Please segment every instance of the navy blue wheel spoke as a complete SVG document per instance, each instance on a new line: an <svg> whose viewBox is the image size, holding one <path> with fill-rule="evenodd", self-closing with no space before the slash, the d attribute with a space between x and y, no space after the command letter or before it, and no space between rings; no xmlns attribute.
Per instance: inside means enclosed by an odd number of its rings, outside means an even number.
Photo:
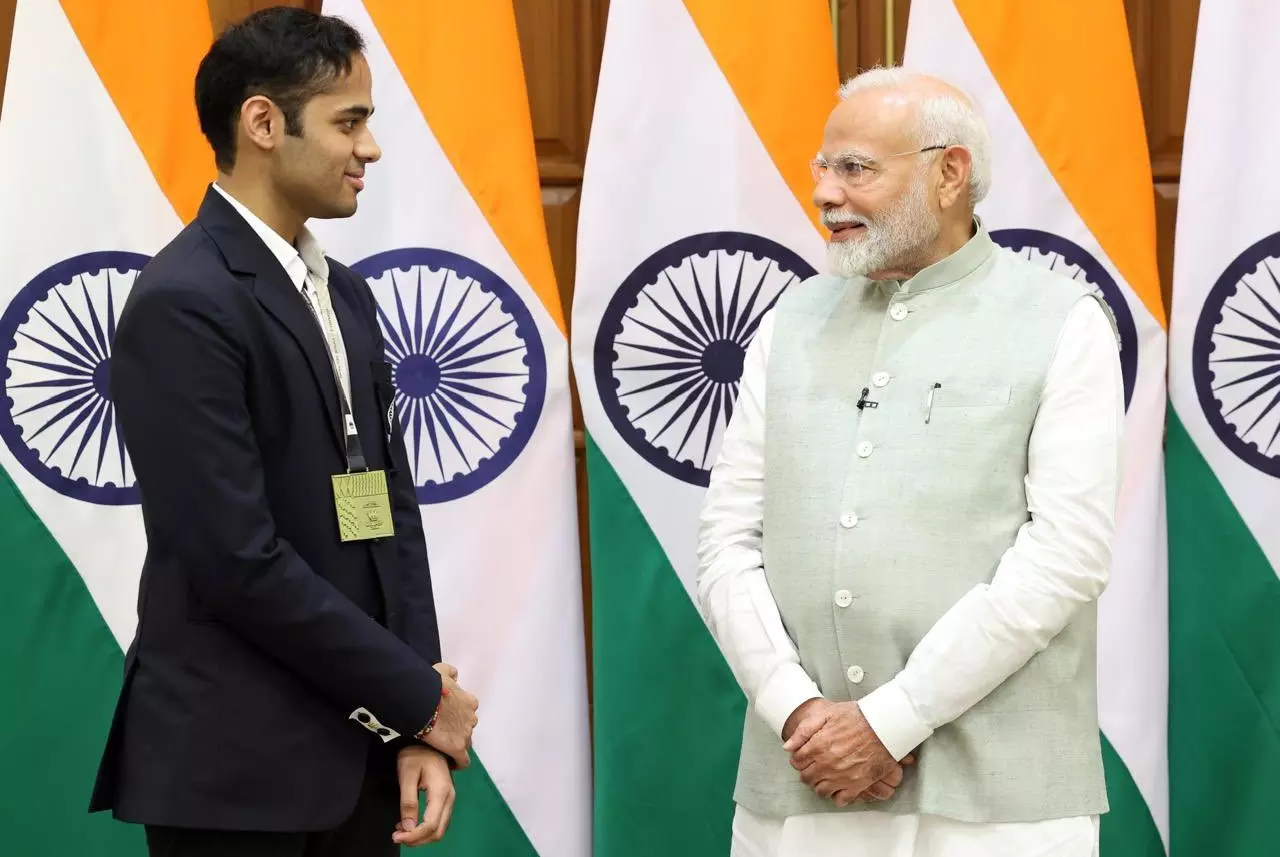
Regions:
<svg viewBox="0 0 1280 857"><path fill-rule="evenodd" d="M1271 303L1250 284L1245 284L1249 290L1257 299L1276 322L1280 324L1280 309ZM1275 276L1269 267L1264 265L1273 282L1275 282Z"/></svg>
<svg viewBox="0 0 1280 857"><path fill-rule="evenodd" d="M94 405L102 401L95 396L87 399L84 405L79 408L74 417L65 428L62 434L46 456L50 461L62 446L75 431L87 420L94 409ZM70 469L74 470L74 466Z"/></svg>
<svg viewBox="0 0 1280 857"><path fill-rule="evenodd" d="M464 415L459 412L455 406L441 395L432 401L450 415L454 423L458 424L485 447L491 455L495 450Z"/></svg>
<svg viewBox="0 0 1280 857"><path fill-rule="evenodd" d="M426 341L422 312L423 308L422 276L421 268L416 268L415 273L415 301L413 331L405 330L406 340L411 339L419 353L425 353Z"/></svg>
<svg viewBox="0 0 1280 857"><path fill-rule="evenodd" d="M54 322L39 308L34 308L33 312L50 326L68 346L72 348L79 356L88 361L91 366L102 359L90 350L83 341L69 333L59 325ZM79 321L73 317L76 325L80 327Z"/></svg>
<svg viewBox="0 0 1280 857"><path fill-rule="evenodd" d="M445 473L435 418L428 404L424 399L414 403L419 410L419 414L426 427L431 447L434 451L437 468L443 478L448 478Z"/></svg>
<svg viewBox="0 0 1280 857"><path fill-rule="evenodd" d="M675 370L682 370L691 368L700 367L702 361L694 359L686 359L688 360L671 361L638 365L626 366L617 367L616 371L621 372L625 372Z"/></svg>
<svg viewBox="0 0 1280 857"><path fill-rule="evenodd" d="M711 414L707 424L704 446L701 459L705 464L709 457L715 432L719 425L720 412L725 405L727 398L725 385L717 384L714 391Z"/></svg>
<svg viewBox="0 0 1280 857"><path fill-rule="evenodd" d="M1229 411L1224 413L1224 417L1230 417L1242 408L1252 403L1270 391L1280 385L1280 378L1275 378L1263 385L1262 385L1251 394ZM1263 414L1264 416L1275 404L1274 400ZM1250 425L1250 429L1245 432L1246 434L1254 428Z"/></svg>
<svg viewBox="0 0 1280 857"><path fill-rule="evenodd" d="M470 393L471 395L494 399L518 405L520 401L504 395L472 385L459 382L451 378L442 377L439 388L448 388L460 393Z"/></svg>
<svg viewBox="0 0 1280 857"><path fill-rule="evenodd" d="M1268 324L1234 307L1226 307L1234 313L1250 322L1258 328L1274 337L1277 344L1280 345L1280 328Z"/></svg>
<svg viewBox="0 0 1280 857"><path fill-rule="evenodd" d="M438 328L433 339L423 353L431 355L438 355L443 349L440 344L452 336L454 324L471 294L474 285L472 282L468 282L461 298L455 303L446 319Z"/></svg>
<svg viewBox="0 0 1280 857"><path fill-rule="evenodd" d="M690 341L703 346L709 344L709 340L678 319L657 301L652 294L647 292L643 294L653 307Z"/></svg>
<svg viewBox="0 0 1280 857"><path fill-rule="evenodd" d="M715 324L714 331L716 339L723 339L726 334L726 319L721 278L720 253L713 253L711 257L713 261L715 270L715 301L714 316Z"/></svg>
<svg viewBox="0 0 1280 857"><path fill-rule="evenodd" d="M684 339L670 332L649 324L628 314L627 320L631 321L674 345L683 347L690 350L695 354L698 350L698 344Z"/></svg>
<svg viewBox="0 0 1280 857"><path fill-rule="evenodd" d="M631 348L645 352L678 359L687 359L700 360L701 356L700 352L687 350L679 351L671 349L626 342L620 340L616 342L616 346Z"/></svg>
<svg viewBox="0 0 1280 857"><path fill-rule="evenodd" d="M90 364L85 362L77 356L35 337L24 331L19 331L24 338L42 347L51 353L61 358L71 365L92 373L95 367Z"/></svg>
<svg viewBox="0 0 1280 857"><path fill-rule="evenodd" d="M462 459L468 470L473 469L473 465L459 441L451 423L435 399L428 399L426 402L457 453Z"/></svg>
<svg viewBox="0 0 1280 857"><path fill-rule="evenodd" d="M459 407L464 408L485 419L507 432L513 430L514 426L504 422L480 408L468 399L442 386L438 392L440 396L454 403Z"/></svg>
<svg viewBox="0 0 1280 857"><path fill-rule="evenodd" d="M755 335L764 317L772 306L771 302L762 307L759 312L753 315L748 323L736 340L741 345L746 346ZM795 279L793 275L792 280Z"/></svg>
<svg viewBox="0 0 1280 857"><path fill-rule="evenodd" d="M747 253L740 253L738 270L735 278L734 285L727 312L725 327L725 337L732 339L739 323L739 304L741 295L743 275L746 267Z"/></svg>
<svg viewBox="0 0 1280 857"><path fill-rule="evenodd" d="M697 269L693 259L689 259L689 265L694 287L694 293L697 299L702 320L713 341L716 337L716 328L711 309L707 303L702 284L698 276Z"/></svg>
<svg viewBox="0 0 1280 857"><path fill-rule="evenodd" d="M92 379L88 377L66 377L62 378L34 382L28 382L7 385L7 389L13 390L18 389L41 388L75 387L79 388L92 387Z"/></svg>
<svg viewBox="0 0 1280 857"><path fill-rule="evenodd" d="M397 329L400 340L404 345L405 354L410 353L411 344L411 328L406 315L402 296L400 290L396 288L395 293L395 301L396 317L398 324Z"/></svg>
<svg viewBox="0 0 1280 857"><path fill-rule="evenodd" d="M42 399L36 403L20 411L14 412L13 417L20 417L50 407L60 404L71 399L77 399L82 396L96 397L96 392L91 386L67 390L50 397Z"/></svg>
<svg viewBox="0 0 1280 857"><path fill-rule="evenodd" d="M1212 364L1227 363L1256 362L1280 362L1280 349L1274 354L1265 353L1225 358L1213 358L1208 361Z"/></svg>
<svg viewBox="0 0 1280 857"><path fill-rule="evenodd" d="M54 364L20 358L12 358L10 362L18 364L25 365L43 369L64 375L82 377L86 379L92 379L93 371L59 364Z"/></svg>
<svg viewBox="0 0 1280 857"><path fill-rule="evenodd" d="M1213 390L1218 391L1230 388L1242 383L1247 383L1265 377L1280 373L1280 361L1276 365L1257 370L1249 374L1225 383L1213 385Z"/></svg>
<svg viewBox="0 0 1280 857"><path fill-rule="evenodd" d="M458 369L462 369L488 362L515 352L525 350L524 345L517 345L509 348L461 359L456 359L448 361L439 361L438 364L442 373L451 373Z"/></svg>
<svg viewBox="0 0 1280 857"><path fill-rule="evenodd" d="M674 390L667 394L664 398L636 417L637 421L643 419L656 411L661 409L699 385L703 383L711 383L699 372L695 377L687 380ZM685 410L683 406L677 412L677 416Z"/></svg>
<svg viewBox="0 0 1280 857"><path fill-rule="evenodd" d="M515 325L515 319L509 319L499 326L464 343L458 344L448 353L438 359L438 364L447 364L458 358L471 352L498 334Z"/></svg>
<svg viewBox="0 0 1280 857"><path fill-rule="evenodd" d="M55 295L75 327L79 337L78 341L85 347L82 352L92 361L100 361L106 359L107 355L105 348L100 347L98 339L84 325L65 299L61 291L55 291ZM86 296L86 307L90 317L97 327L97 317L92 303Z"/></svg>
<svg viewBox="0 0 1280 857"><path fill-rule="evenodd" d="M384 336L384 344L389 356L393 357L393 362L397 363L407 356L408 350L401 340L399 332L379 304L377 308L377 313Z"/></svg>
<svg viewBox="0 0 1280 857"><path fill-rule="evenodd" d="M84 300L84 304L88 309L88 318L93 324L93 342L97 346L96 350L104 359L111 356L111 336L115 335L114 324L115 319L111 317L111 289L106 290L106 323L110 332L102 330L102 322L93 305L93 300L88 293L88 286L84 281L84 275L82 274L76 278L81 288L81 296ZM68 306L64 301L62 306Z"/></svg>
<svg viewBox="0 0 1280 857"><path fill-rule="evenodd" d="M771 267L767 263L754 287L741 316L738 327L733 331L731 339L736 342L741 343L747 340L758 324L758 317L755 312L755 308L764 288ZM789 287L796 277L793 273L782 289ZM761 316L766 311L769 305L767 301L760 311Z"/></svg>
<svg viewBox="0 0 1280 857"><path fill-rule="evenodd" d="M455 355L454 346L458 346L457 352L465 353L477 344L484 341L507 325L514 323L514 320L509 320L496 330L491 331L489 335L462 346L457 345L472 329L497 301L496 296L491 296L488 302L478 311L442 345L435 349L431 353L438 356L439 362L446 362Z"/></svg>
<svg viewBox="0 0 1280 857"><path fill-rule="evenodd" d="M89 422L81 436L81 440L74 457L70 469L74 472L86 448L93 437L105 413L109 407L109 403L105 400L100 399L92 408L89 414Z"/></svg>
<svg viewBox="0 0 1280 857"><path fill-rule="evenodd" d="M424 425L419 407L419 402L415 399L411 400L401 394L398 398L401 402L399 409L402 421L408 417L412 448L415 452L421 449L421 438ZM418 469L418 455L414 454L412 458L415 475L415 482L417 482L416 476Z"/></svg>
<svg viewBox="0 0 1280 857"><path fill-rule="evenodd" d="M503 372L452 371L442 372L442 376L455 379L468 380L487 380L505 378L527 378L529 373Z"/></svg>
<svg viewBox="0 0 1280 857"><path fill-rule="evenodd" d="M658 380L641 387L624 392L619 392L619 398L624 399L636 395L680 383L690 378L699 377L703 374L700 366L685 371L664 376Z"/></svg>
<svg viewBox="0 0 1280 857"><path fill-rule="evenodd" d="M446 271L442 282L437 294L428 323L424 331L423 342L417 353L427 354L432 353L432 347L439 328L440 316L446 291L449 283L450 272Z"/></svg>
<svg viewBox="0 0 1280 857"><path fill-rule="evenodd" d="M709 343L713 338L710 329L704 326L703 321L694 311L672 279L669 272L663 272L669 287L690 324L699 335L698 339L704 344Z"/></svg>
<svg viewBox="0 0 1280 857"><path fill-rule="evenodd" d="M95 482L101 481L102 467L107 459L107 449L114 426L114 408L109 402L104 411L102 430L99 437L99 444L97 458L97 467L95 471ZM124 464L122 459L121 464L121 472L124 473Z"/></svg>
<svg viewBox="0 0 1280 857"><path fill-rule="evenodd" d="M1255 427L1280 404L1280 393L1273 395L1262 411L1250 425L1242 434L1243 437L1251 434ZM1280 384L1280 378L1277 378L1264 387L1268 390L1273 389Z"/></svg>
<svg viewBox="0 0 1280 857"><path fill-rule="evenodd" d="M684 435L676 451L677 456L682 454L694 432L698 428L702 415L707 409L719 386L707 381L699 389L698 395L687 401L691 405L696 401L696 406Z"/></svg>
<svg viewBox="0 0 1280 857"><path fill-rule="evenodd" d="M1258 346L1268 350L1280 352L1280 342L1275 342L1223 332L1220 332L1215 335L1226 338Z"/></svg>
<svg viewBox="0 0 1280 857"><path fill-rule="evenodd" d="M704 377L689 383L690 388L685 396L684 400L653 438L655 442L665 434L667 430L671 428L677 420L684 416L697 400L703 390L712 383Z"/></svg>
<svg viewBox="0 0 1280 857"><path fill-rule="evenodd" d="M107 290L106 325L106 334L104 344L104 351L110 355L114 340L116 329L117 316L114 306L114 291L110 286ZM95 319L95 329L97 326L96 317Z"/></svg>
<svg viewBox="0 0 1280 857"><path fill-rule="evenodd" d="M59 423L68 415L84 407L94 399L96 394L91 391L82 394L47 421L35 432L30 436L29 440L34 440L40 436L49 428Z"/></svg>

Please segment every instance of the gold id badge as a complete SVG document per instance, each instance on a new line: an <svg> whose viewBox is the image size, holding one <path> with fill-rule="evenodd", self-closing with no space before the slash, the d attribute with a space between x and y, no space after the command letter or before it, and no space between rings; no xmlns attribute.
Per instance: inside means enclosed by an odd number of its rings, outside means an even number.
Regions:
<svg viewBox="0 0 1280 857"><path fill-rule="evenodd" d="M335 505L341 541L346 542L388 537L395 535L390 506L386 474L383 469L332 475Z"/></svg>

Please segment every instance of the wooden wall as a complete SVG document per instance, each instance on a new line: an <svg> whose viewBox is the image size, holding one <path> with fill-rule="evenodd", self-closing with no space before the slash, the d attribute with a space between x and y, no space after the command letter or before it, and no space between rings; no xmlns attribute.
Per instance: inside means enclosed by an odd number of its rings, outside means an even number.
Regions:
<svg viewBox="0 0 1280 857"><path fill-rule="evenodd" d="M583 169L609 0L514 0L530 97L549 241L565 307L571 306L574 281L576 227ZM1172 272L1172 253L1183 135L1199 0L1124 0L1141 91L1151 154L1158 222L1160 270L1167 298ZM863 68L901 59L910 0L832 0L841 76L846 77ZM207 0L215 31L254 10L282 2L317 9L321 0ZM0 89L2 93L15 0L0 0ZM578 435L578 472L582 512L581 519L585 561L585 474L582 460L581 417L574 409ZM584 568L584 585L590 584Z"/></svg>

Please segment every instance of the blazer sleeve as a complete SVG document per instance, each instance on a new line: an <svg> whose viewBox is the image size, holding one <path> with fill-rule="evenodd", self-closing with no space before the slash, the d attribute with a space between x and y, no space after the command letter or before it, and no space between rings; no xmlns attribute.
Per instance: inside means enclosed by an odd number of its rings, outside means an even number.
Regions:
<svg viewBox="0 0 1280 857"><path fill-rule="evenodd" d="M430 663L348 600L313 570L277 532L265 495L262 464L247 404L247 351L234 335L229 313L206 291L175 282L135 289L114 340L111 374L112 394L141 489L149 537L180 558L204 609L305 680L345 712L363 708L388 727L410 736L423 727L439 704L442 682Z"/></svg>

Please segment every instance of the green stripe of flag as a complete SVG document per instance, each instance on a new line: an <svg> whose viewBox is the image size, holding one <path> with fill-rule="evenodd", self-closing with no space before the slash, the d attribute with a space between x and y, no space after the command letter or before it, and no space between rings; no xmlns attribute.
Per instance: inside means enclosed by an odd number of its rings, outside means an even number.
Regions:
<svg viewBox="0 0 1280 857"><path fill-rule="evenodd" d="M1145 799L1137 787L1126 765L1103 733L1102 750L1110 811L1100 818L1100 857L1165 857L1165 847Z"/></svg>
<svg viewBox="0 0 1280 857"><path fill-rule="evenodd" d="M651 529L614 470L589 436L587 442L593 613L595 781L595 854L610 857L653 857L657 855L728 855L734 807L732 799L746 701L722 656Z"/></svg>
<svg viewBox="0 0 1280 857"><path fill-rule="evenodd" d="M1175 857L1272 857L1280 851L1280 580L1175 412L1170 408L1166 454L1169 536L1170 634L1170 744L1171 854ZM1273 516L1280 526L1279 501ZM1279 481L1274 496L1280 501Z"/></svg>
<svg viewBox="0 0 1280 857"><path fill-rule="evenodd" d="M4 691L0 714L0 768L8 781L0 798L0 853L33 857L65 857L84 854L99 857L140 857L146 853L141 830L113 820L109 814L88 815L87 808L122 677L123 655L74 566L7 476L0 471L0 543L6 552L0 577L0 681Z"/></svg>

